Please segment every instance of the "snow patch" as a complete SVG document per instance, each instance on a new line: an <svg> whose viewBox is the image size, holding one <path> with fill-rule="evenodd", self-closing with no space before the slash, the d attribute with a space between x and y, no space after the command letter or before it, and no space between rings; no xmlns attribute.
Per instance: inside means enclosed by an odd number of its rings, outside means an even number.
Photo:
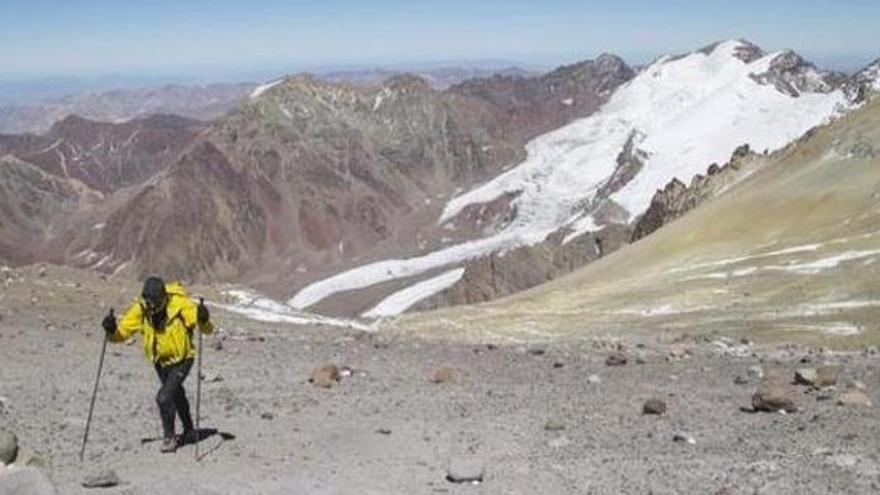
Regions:
<svg viewBox="0 0 880 495"><path fill-rule="evenodd" d="M253 90L250 96L251 100L257 98L268 90L284 81L283 77L282 79L275 80L259 86Z"/></svg>
<svg viewBox="0 0 880 495"><path fill-rule="evenodd" d="M306 312L298 311L288 306L268 298L262 297L251 291L235 289L223 292L237 300L232 304L224 304L216 303L212 305L257 321L280 323L287 323L299 325L320 325L350 328L361 330L371 330L372 328L354 320L327 317Z"/></svg>
<svg viewBox="0 0 880 495"><path fill-rule="evenodd" d="M388 296L373 308L361 315L367 318L376 318L386 316L392 316L401 314L418 302L428 298L452 286L460 280L466 271L463 267L445 272L438 276L420 282Z"/></svg>

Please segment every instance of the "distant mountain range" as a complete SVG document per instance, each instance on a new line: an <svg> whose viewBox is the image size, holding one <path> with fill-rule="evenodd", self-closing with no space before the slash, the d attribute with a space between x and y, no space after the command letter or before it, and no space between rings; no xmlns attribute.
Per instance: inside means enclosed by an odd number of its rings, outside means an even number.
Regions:
<svg viewBox="0 0 880 495"><path fill-rule="evenodd" d="M451 83L470 72L444 70L431 76L393 75L377 83L378 73L283 77L260 86L242 85L231 110L207 124L165 116L118 124L105 124L69 117L43 135L0 137L0 153L12 174L0 205L0 259L15 263L43 259L106 271L243 282L289 302L291 306L338 314L384 316L410 309L483 301L525 289L575 269L653 231L723 187L706 186L683 193L666 185L708 172L734 182L736 174L717 173L732 157L781 149L812 128L856 108L880 87L877 62L852 76L819 69L793 52L767 53L750 43L733 39L682 55L664 57L637 71L611 54L532 77L515 71ZM37 204L39 221L23 221ZM20 238L30 239L28 250L16 247ZM667 190L664 199L654 199L658 190Z"/></svg>
<svg viewBox="0 0 880 495"><path fill-rule="evenodd" d="M235 107L256 87L256 83L172 84L149 84L149 79L117 77L88 81L71 78L59 78L36 81L31 84L19 83L0 83L0 133L44 133L55 123L70 115L74 115L93 120L120 122L157 113L175 114L201 120L214 120ZM535 74L515 67L493 68L466 65L433 67L413 70L412 73L421 77L434 88L443 89L467 79L490 76L494 74L527 76ZM323 69L315 74L318 78L333 82L345 82L364 85L378 85L386 78L409 71L403 66L398 68Z"/></svg>

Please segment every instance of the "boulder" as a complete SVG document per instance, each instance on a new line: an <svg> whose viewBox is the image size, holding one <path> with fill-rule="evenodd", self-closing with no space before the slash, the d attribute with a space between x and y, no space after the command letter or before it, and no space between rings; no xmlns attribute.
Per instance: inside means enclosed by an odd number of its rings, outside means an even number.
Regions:
<svg viewBox="0 0 880 495"><path fill-rule="evenodd" d="M661 415L665 413L667 408L665 401L658 399L654 398L646 401L643 405L642 412L647 415Z"/></svg>
<svg viewBox="0 0 880 495"><path fill-rule="evenodd" d="M330 388L339 382L340 378L339 368L334 364L328 364L317 368L316 368L311 372L309 380L314 386L324 388Z"/></svg>
<svg viewBox="0 0 880 495"><path fill-rule="evenodd" d="M780 411L791 412L797 412L797 407L792 397L790 389L782 380L776 379L762 381L752 398L752 406L755 411L770 412L776 412Z"/></svg>
<svg viewBox="0 0 880 495"><path fill-rule="evenodd" d="M460 382L461 375L460 370L454 367L443 367L435 370L430 382L437 384L451 384Z"/></svg>
<svg viewBox="0 0 880 495"><path fill-rule="evenodd" d="M5 464L10 464L15 461L18 453L18 441L17 437L14 433L1 429L0 430L0 463Z"/></svg>
<svg viewBox="0 0 880 495"><path fill-rule="evenodd" d="M57 495L58 492L54 485L44 472L34 467L26 467L22 468L14 467L8 467L0 475L0 494L5 495Z"/></svg>

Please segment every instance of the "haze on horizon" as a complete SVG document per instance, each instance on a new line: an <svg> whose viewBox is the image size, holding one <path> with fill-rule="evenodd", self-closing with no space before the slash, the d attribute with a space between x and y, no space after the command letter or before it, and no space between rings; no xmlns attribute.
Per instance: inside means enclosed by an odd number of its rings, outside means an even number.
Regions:
<svg viewBox="0 0 880 495"><path fill-rule="evenodd" d="M642 0L601 1L551 0L540 2L514 0L405 2L398 0L331 0L320 2L266 0L251 2L216 0L121 2L106 0L4 0L0 5L0 79L10 80L68 75L93 76L112 73L122 75L219 74L264 70L293 70L324 65L382 65L434 61L506 60L542 68L591 57L603 52L617 53L633 63L643 63L663 53L685 52L719 39L746 38L769 50L791 48L822 65L857 66L880 56L880 3L875 0L758 1L744 0L735 3L692 0L671 0L662 3Z"/></svg>

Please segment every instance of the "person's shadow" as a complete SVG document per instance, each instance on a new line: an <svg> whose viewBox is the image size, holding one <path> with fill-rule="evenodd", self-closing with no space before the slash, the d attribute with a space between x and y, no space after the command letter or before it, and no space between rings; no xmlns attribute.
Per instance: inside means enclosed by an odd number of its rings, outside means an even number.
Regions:
<svg viewBox="0 0 880 495"><path fill-rule="evenodd" d="M178 436L178 447L200 444L204 441L216 436L219 438L219 442L213 442L212 446L206 450L200 452L196 460L199 461L221 448L225 442L237 438L234 434L227 432L220 431L215 428L199 428L193 437L188 437ZM147 437L140 440L142 444L163 440L161 437Z"/></svg>

